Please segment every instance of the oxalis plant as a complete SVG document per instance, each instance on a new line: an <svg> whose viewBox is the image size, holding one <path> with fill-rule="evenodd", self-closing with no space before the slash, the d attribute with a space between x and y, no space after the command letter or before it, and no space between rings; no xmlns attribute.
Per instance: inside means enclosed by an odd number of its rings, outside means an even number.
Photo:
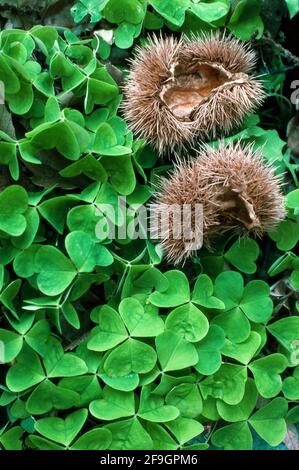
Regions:
<svg viewBox="0 0 299 470"><path fill-rule="evenodd" d="M298 2L281 0L277 18L268 24L267 3L254 0L229 1L161 0L81 0L68 6L74 21L73 29L40 24L26 30L13 27L16 14L12 2L1 2L1 18L10 18L10 26L0 32L0 72L2 103L0 107L0 443L1 449L84 450L181 450L276 448L282 444L296 446L296 426L299 421L299 260L296 251L299 235L298 148L296 118L291 119L286 145L286 127L296 108L284 85L289 72L298 65L299 60L284 47L279 31L282 14L289 29L298 10ZM258 115L253 113L254 105L238 126L226 125L226 137L216 135L208 143L214 148L241 146L250 154L257 151L274 176L266 188L283 179L284 207L279 209L278 225L259 238L221 231L217 240L190 255L184 264L173 265L161 243L147 235L143 224L133 224L140 209L150 205L161 176L168 178L176 163L129 129L122 94L126 86L133 43L145 48L149 32L166 37L225 31L241 41L249 41L257 56L256 75L262 83L266 100Z"/></svg>

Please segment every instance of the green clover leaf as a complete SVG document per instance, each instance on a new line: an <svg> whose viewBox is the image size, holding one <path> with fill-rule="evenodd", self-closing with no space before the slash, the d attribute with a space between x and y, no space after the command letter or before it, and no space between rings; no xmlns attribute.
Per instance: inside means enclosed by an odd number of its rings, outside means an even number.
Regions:
<svg viewBox="0 0 299 470"><path fill-rule="evenodd" d="M249 420L249 422L262 439L264 439L269 445L274 447L280 444L284 439L287 432L287 428L285 418L288 409L288 405L286 400L280 397L273 400L265 406L257 411Z"/></svg>
<svg viewBox="0 0 299 470"><path fill-rule="evenodd" d="M201 414L202 410L202 399L200 393L196 384L182 383L174 387L166 396L166 403L175 406L179 411L181 416L187 418L197 418Z"/></svg>
<svg viewBox="0 0 299 470"><path fill-rule="evenodd" d="M248 425L246 422L241 422L239 423L231 424L223 427L217 430L213 434L212 438L212 442L214 446L222 448L225 450L252 450L253 443L253 439Z"/></svg>
<svg viewBox="0 0 299 470"><path fill-rule="evenodd" d="M245 365L247 365L255 355L261 343L261 338L259 334L255 332L251 332L248 338L244 342L240 343L233 343L229 340L226 340L223 348L222 349L222 355L232 358Z"/></svg>
<svg viewBox="0 0 299 470"><path fill-rule="evenodd" d="M111 387L105 386L102 393L102 398L95 400L90 403L89 409L92 415L98 419L106 421L115 420L121 418L132 416L135 414L135 398L133 392L126 392L115 390Z"/></svg>
<svg viewBox="0 0 299 470"><path fill-rule="evenodd" d="M241 271L248 274L252 274L256 272L257 267L256 262L259 256L259 246L254 240L246 238L241 238L235 242L225 254L224 256L230 263Z"/></svg>
<svg viewBox="0 0 299 470"><path fill-rule="evenodd" d="M198 362L198 355L194 345L181 337L172 331L169 330L156 337L156 346L158 358L162 368L164 372L178 370L194 365Z"/></svg>
<svg viewBox="0 0 299 470"><path fill-rule="evenodd" d="M66 446L70 445L82 428L87 418L88 413L86 409L81 409L68 415L65 420L60 418L55 417L43 418L39 420L35 423L35 428L38 433L47 438L53 441Z"/></svg>
<svg viewBox="0 0 299 470"><path fill-rule="evenodd" d="M268 285L263 281L258 280L250 281L244 288L243 279L240 273L230 271L220 273L215 282L215 295L224 302L226 311L220 314L214 318L213 322L224 329L230 341L238 343L242 342L248 339L250 332L250 324L248 320L258 323L262 323L268 321L272 315L273 307L273 303L270 297L270 290Z"/></svg>
<svg viewBox="0 0 299 470"><path fill-rule="evenodd" d="M54 296L61 294L71 283L77 275L77 270L73 263L62 253L57 248L50 246L42 246L37 252L35 259L35 268L38 273L37 280L38 287L43 294Z"/></svg>
<svg viewBox="0 0 299 470"><path fill-rule="evenodd" d="M119 306L119 312L129 332L132 337L156 337L164 331L164 323L161 317L157 313L156 309L149 305L145 305L145 307L135 298L127 298L122 300Z"/></svg>
<svg viewBox="0 0 299 470"><path fill-rule="evenodd" d="M214 374L206 378L200 382L199 386L204 399L205 399L209 396L223 400L226 403L230 405L237 405L243 399L245 392L245 386L247 379L247 372L246 367L230 364L223 364L219 370Z"/></svg>
<svg viewBox="0 0 299 470"><path fill-rule="evenodd" d="M188 281L186 277L182 272L176 270L165 272L165 277L169 283L169 287L161 292L158 290L152 293L149 298L150 302L154 305L161 307L176 307L185 303L189 302L190 298L190 289Z"/></svg>
<svg viewBox="0 0 299 470"><path fill-rule="evenodd" d="M225 309L224 303L220 300L213 296L213 290L214 292L213 284L210 278L207 275L203 274L198 277L192 295L192 302L199 305L203 307L215 309Z"/></svg>
<svg viewBox="0 0 299 470"><path fill-rule="evenodd" d="M113 257L107 248L99 244L96 244L94 240L86 233L81 231L76 231L71 233L66 237L65 242L66 249L78 272L83 272L88 273L93 271L96 266L110 266L113 262Z"/></svg>
<svg viewBox="0 0 299 470"><path fill-rule="evenodd" d="M107 429L101 428L95 428L80 436L70 448L70 450L104 450L108 449L112 441L112 436L111 432Z"/></svg>
<svg viewBox="0 0 299 470"><path fill-rule="evenodd" d="M24 214L27 210L28 206L28 197L25 189L20 186L12 185L1 191L0 196L0 230L1 230L11 236L15 236L16 237L20 236L25 232L27 224L26 219Z"/></svg>
<svg viewBox="0 0 299 470"><path fill-rule="evenodd" d="M230 405L220 400L216 401L217 410L222 419L229 422L236 422L248 420L248 419L255 408L257 403L258 395L257 389L253 380L248 378L245 388L245 393L242 399L238 404L234 405Z"/></svg>
<svg viewBox="0 0 299 470"><path fill-rule="evenodd" d="M165 326L166 330L172 331L187 341L193 342L197 342L204 338L208 332L209 327L209 323L207 317L196 307L191 303L189 303L178 307L169 314L166 319Z"/></svg>
<svg viewBox="0 0 299 470"><path fill-rule="evenodd" d="M50 380L46 380L39 384L33 391L29 397L26 403L26 408L29 413L35 415L39 415L47 413L53 409L63 410L71 408L77 405L79 403L80 395L74 391L65 389L54 384Z"/></svg>
<svg viewBox="0 0 299 470"><path fill-rule="evenodd" d="M84 361L73 353L64 353L63 349L60 342L53 337L49 337L47 350L43 359L48 378L61 377L71 377L79 375L82 375L88 371L87 367Z"/></svg>
<svg viewBox="0 0 299 470"><path fill-rule="evenodd" d="M42 367L41 362L38 356L32 349L25 345L20 353L16 359L15 363L8 371L6 378L6 383L8 388L13 392L20 392L40 383L44 380L45 376L44 371Z"/></svg>
<svg viewBox="0 0 299 470"><path fill-rule="evenodd" d="M197 437L204 431L204 427L197 420L186 418L180 416L175 420L165 424L166 426L171 432L175 437L181 446L193 439Z"/></svg>
<svg viewBox="0 0 299 470"><path fill-rule="evenodd" d="M289 351L292 352L294 351L294 345L299 339L299 318L296 316L292 316L290 317L281 319L275 322L268 325L267 328L270 333L279 341L279 343Z"/></svg>
<svg viewBox="0 0 299 470"><path fill-rule="evenodd" d="M140 422L138 418L131 418L133 419L124 420L113 423L106 425L106 429L110 430L113 436L112 441L110 448L112 450L138 450L153 449L153 443L151 438L149 434Z"/></svg>
<svg viewBox="0 0 299 470"><path fill-rule="evenodd" d="M299 399L299 367L296 367L293 372L293 376L289 377L286 377L283 382L282 389L284 396L288 399L294 401Z"/></svg>
<svg viewBox="0 0 299 470"><path fill-rule="evenodd" d="M92 330L92 336L88 343L88 349L95 351L104 351L111 349L124 341L128 337L128 333L119 314L115 310L110 307L106 305L101 307L96 307L93 311L91 315L92 319L97 318L97 321L100 325L96 327Z"/></svg>
<svg viewBox="0 0 299 470"><path fill-rule="evenodd" d="M211 375L215 373L221 366L222 360L221 351L225 343L225 334L223 330L216 325L211 325L209 330L207 334L201 341L196 344L196 347L198 355L198 361L195 367L198 372L204 375Z"/></svg>
<svg viewBox="0 0 299 470"><path fill-rule="evenodd" d="M156 353L152 347L144 343L131 338L129 338L126 342L114 349L108 356L104 365L104 370L108 375L116 377L122 377L128 374L135 373L137 374L149 372L155 365L157 358Z"/></svg>
<svg viewBox="0 0 299 470"><path fill-rule="evenodd" d="M259 392L263 397L268 398L272 398L279 394L282 388L282 380L280 374L287 368L288 364L286 357L280 354L273 354L257 360L253 362L249 365L249 368L252 372L254 376L256 385Z"/></svg>
<svg viewBox="0 0 299 470"><path fill-rule="evenodd" d="M167 422L172 421L178 417L180 413L179 409L171 403L166 401L167 404L164 404L164 398L154 393L152 393L153 387L149 386L146 386L142 388L140 400L140 404L138 412L138 416L141 418L151 422Z"/></svg>

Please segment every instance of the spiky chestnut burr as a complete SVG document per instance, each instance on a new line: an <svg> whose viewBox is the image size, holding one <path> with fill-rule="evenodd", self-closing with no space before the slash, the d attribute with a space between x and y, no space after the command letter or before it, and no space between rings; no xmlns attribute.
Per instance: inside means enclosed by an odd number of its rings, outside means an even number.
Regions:
<svg viewBox="0 0 299 470"><path fill-rule="evenodd" d="M284 197L282 193L282 177L275 175L275 168L264 159L260 151L254 151L251 145L244 147L239 143L226 145L222 143L219 148L204 146L195 159L177 164L173 173L169 178L161 178L151 209L151 213L156 218L163 219L164 223L156 225L156 229L152 230L153 236L161 241L168 260L176 264L181 262L193 254L195 250L190 248L190 239L185 239L181 228L182 219L173 216L172 207L189 208L191 215L189 225L193 233L192 246L200 247L202 238L204 246L211 247L214 238L230 231L238 235L250 235L258 237L275 228L285 217ZM202 218L195 217L195 207L199 204L202 208Z"/></svg>
<svg viewBox="0 0 299 470"><path fill-rule="evenodd" d="M153 37L145 47L139 47L132 61L128 80L124 88L124 100L122 104L125 116L132 130L155 146L160 153L173 152L193 144L196 139L214 138L220 133L226 134L233 128L240 125L245 115L254 111L262 102L264 95L262 83L251 75L255 63L255 53L237 39L218 34L203 36L189 40L185 38L178 40L173 37L161 38Z"/></svg>

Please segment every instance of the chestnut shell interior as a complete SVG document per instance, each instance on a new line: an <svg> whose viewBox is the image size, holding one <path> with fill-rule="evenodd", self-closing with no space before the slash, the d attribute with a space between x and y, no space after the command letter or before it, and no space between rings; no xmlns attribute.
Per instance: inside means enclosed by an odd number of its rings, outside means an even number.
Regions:
<svg viewBox="0 0 299 470"><path fill-rule="evenodd" d="M228 74L222 68L212 65L201 63L190 66L185 66L181 64L176 64L172 72L172 77L163 84L160 95L161 99L171 111L176 118L184 120L192 120L192 112L199 106L202 101L210 95L212 91L231 80Z"/></svg>

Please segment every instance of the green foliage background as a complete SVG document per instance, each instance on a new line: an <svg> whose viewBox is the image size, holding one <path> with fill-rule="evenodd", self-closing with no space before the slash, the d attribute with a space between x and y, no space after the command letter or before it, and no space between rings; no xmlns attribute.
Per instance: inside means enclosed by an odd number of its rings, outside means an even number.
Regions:
<svg viewBox="0 0 299 470"><path fill-rule="evenodd" d="M19 12L14 9L16 2L1 1L0 76L5 85L5 105L0 105L0 322L0 341L4 346L4 362L0 374L0 446L5 449L205 449L210 448L253 449L253 436L259 436L264 446L275 447L284 441L288 426L299 422L299 367L295 360L299 341L299 259L295 251L299 238L299 194L297 174L298 160L285 143L285 127L294 110L285 89L286 71L297 65L279 44L283 37L279 30L282 19L292 28L291 20L299 11L298 0L274 2L278 9L274 19L267 14L269 3L256 0L228 1L168 0L81 0L76 2L18 2ZM213 253L203 250L180 270L166 264L159 246L148 240L98 240L94 229L106 214L94 212L97 204L116 204L120 195L137 208L150 200L156 178L171 169L171 163L162 161L144 141L135 139L119 112L121 90L133 44L143 43L148 33L197 33L224 27L242 40L251 41L259 54L259 72L263 77L269 97L260 115L249 116L241 129L226 141L240 140L263 148L264 157L286 175L288 217L274 233L262 240L224 238ZM23 29L31 20L44 23ZM123 225L123 214L118 212L117 225Z"/></svg>

